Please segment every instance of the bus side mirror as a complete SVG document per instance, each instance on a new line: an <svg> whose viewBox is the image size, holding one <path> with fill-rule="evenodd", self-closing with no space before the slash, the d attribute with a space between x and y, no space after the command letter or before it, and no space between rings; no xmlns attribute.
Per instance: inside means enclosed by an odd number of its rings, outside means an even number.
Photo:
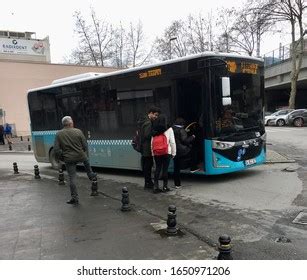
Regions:
<svg viewBox="0 0 307 280"><path fill-rule="evenodd" d="M222 77L222 96L225 97L230 97L230 78L228 77Z"/></svg>
<svg viewBox="0 0 307 280"><path fill-rule="evenodd" d="M225 106L227 106L232 104L232 101L230 97L223 97L222 101L222 105Z"/></svg>
<svg viewBox="0 0 307 280"><path fill-rule="evenodd" d="M230 78L228 77L222 77L222 102L223 106L226 106L231 105L232 101L230 95Z"/></svg>

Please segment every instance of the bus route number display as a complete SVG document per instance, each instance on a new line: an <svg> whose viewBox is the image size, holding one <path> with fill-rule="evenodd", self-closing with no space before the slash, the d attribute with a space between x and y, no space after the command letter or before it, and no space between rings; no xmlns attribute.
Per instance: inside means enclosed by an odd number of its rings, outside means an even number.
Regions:
<svg viewBox="0 0 307 280"><path fill-rule="evenodd" d="M258 72L258 67L259 65L255 63L242 62L237 64L235 61L227 61L227 67L229 72L234 73L240 73L253 74L257 74Z"/></svg>
<svg viewBox="0 0 307 280"><path fill-rule="evenodd" d="M160 76L162 73L161 68L156 68L158 69L154 69L139 73L139 78L142 79L151 77Z"/></svg>
<svg viewBox="0 0 307 280"><path fill-rule="evenodd" d="M258 64L252 63L241 62L241 71L242 73L251 74L257 74L258 70Z"/></svg>

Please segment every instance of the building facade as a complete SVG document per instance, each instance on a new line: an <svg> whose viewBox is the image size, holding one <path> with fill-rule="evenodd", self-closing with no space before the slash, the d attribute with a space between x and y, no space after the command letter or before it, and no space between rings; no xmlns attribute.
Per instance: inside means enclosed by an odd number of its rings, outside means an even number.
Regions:
<svg viewBox="0 0 307 280"><path fill-rule="evenodd" d="M49 37L41 39L36 39L36 32L18 32L14 31L0 30L0 59L3 60L29 61L33 62L50 63L50 48Z"/></svg>
<svg viewBox="0 0 307 280"><path fill-rule="evenodd" d="M60 79L66 77L90 72L105 73L118 70L117 68L105 67L98 67L60 64L50 64L50 51L48 38L41 40L33 39L34 32L23 32L0 31L0 124L10 123L13 128L13 135L22 136L30 135L30 122L27 101L27 91L30 89L45 86L51 84L53 80Z"/></svg>

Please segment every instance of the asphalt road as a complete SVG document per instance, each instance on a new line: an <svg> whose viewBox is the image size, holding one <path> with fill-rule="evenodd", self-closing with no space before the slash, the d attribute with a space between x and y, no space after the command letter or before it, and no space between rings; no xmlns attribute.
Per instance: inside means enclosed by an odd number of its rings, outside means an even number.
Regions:
<svg viewBox="0 0 307 280"><path fill-rule="evenodd" d="M289 158L295 159L296 163L289 163L267 164L249 169L243 172L219 176L210 177L184 175L183 180L183 188L164 194L163 198L158 195L157 202L163 200L167 203L176 205L183 226L204 242L212 245L220 234L226 233L231 236L234 247L234 256L238 259L307 259L307 226L293 223L298 214L307 210L307 162L304 158L307 158L307 128L267 127L268 148L280 153ZM143 179L141 175L134 172L111 170L98 170L99 176L108 182L114 182L119 185L132 184L142 192ZM18 154L1 153L0 168L7 168L14 161L18 161L19 168L32 173L35 160L32 154ZM154 215L159 215L160 208L147 204L146 199L138 202L140 207L147 209ZM57 173L50 169L49 165L40 163L40 169L46 176L57 177ZM148 193L148 199L151 200L152 193ZM86 176L82 172L80 176Z"/></svg>

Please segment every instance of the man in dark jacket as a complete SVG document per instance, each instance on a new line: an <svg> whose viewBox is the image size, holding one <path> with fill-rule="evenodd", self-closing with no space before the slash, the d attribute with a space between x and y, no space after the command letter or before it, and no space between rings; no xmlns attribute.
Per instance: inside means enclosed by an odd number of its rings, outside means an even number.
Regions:
<svg viewBox="0 0 307 280"><path fill-rule="evenodd" d="M96 179L96 174L92 170L89 163L87 153L88 151L87 142L84 135L80 129L74 128L74 124L72 119L69 115L62 118L62 123L64 127L63 129L57 132L54 145L55 153L57 157L64 161L69 176L69 180L71 195L71 199L66 203L71 204L78 204L79 199L75 181L76 181L76 167L77 163L82 162L85 168L87 175L90 180Z"/></svg>
<svg viewBox="0 0 307 280"><path fill-rule="evenodd" d="M156 107L151 107L148 111L148 112L147 116L143 119L140 125L141 147L142 161L142 165L145 183L144 186L145 189L149 188L153 188L153 182L151 177L151 173L153 165L153 158L151 150L152 127L152 122L158 118L160 111L160 109Z"/></svg>
<svg viewBox="0 0 307 280"><path fill-rule="evenodd" d="M4 129L3 125L0 125L0 143L3 145L5 145L4 136Z"/></svg>
<svg viewBox="0 0 307 280"><path fill-rule="evenodd" d="M189 138L184 128L185 122L186 121L182 118L177 118L172 128L173 128L176 144L177 151L174 160L174 182L175 188L180 188L181 186L180 171L182 168L184 164L183 164L185 159L186 160L190 157L191 149L191 145L192 143L195 139L195 135L191 135Z"/></svg>

